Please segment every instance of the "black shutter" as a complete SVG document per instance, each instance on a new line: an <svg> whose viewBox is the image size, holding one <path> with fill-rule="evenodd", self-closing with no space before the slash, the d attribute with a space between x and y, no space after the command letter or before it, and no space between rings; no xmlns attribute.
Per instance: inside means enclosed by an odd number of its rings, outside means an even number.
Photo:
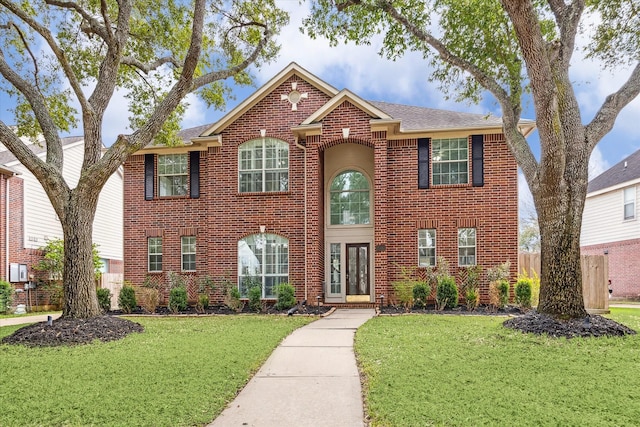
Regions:
<svg viewBox="0 0 640 427"><path fill-rule="evenodd" d="M484 176L483 153L483 135L471 135L472 143L472 182L473 186L484 186Z"/></svg>
<svg viewBox="0 0 640 427"><path fill-rule="evenodd" d="M200 155L200 151L193 151L189 153L190 165L190 198L199 198L199 186L200 178L199 180L200 170L199 163Z"/></svg>
<svg viewBox="0 0 640 427"><path fill-rule="evenodd" d="M418 138L418 188L424 189L429 188L430 176L430 171L429 167L430 163L430 138Z"/></svg>
<svg viewBox="0 0 640 427"><path fill-rule="evenodd" d="M154 180L155 176L154 169L154 154L145 154L145 169L144 176L145 200L152 200L154 197Z"/></svg>

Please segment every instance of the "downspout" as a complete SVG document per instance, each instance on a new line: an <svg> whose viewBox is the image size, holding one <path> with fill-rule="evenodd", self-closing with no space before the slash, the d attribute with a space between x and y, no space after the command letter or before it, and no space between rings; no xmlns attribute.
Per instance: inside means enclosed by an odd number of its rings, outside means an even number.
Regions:
<svg viewBox="0 0 640 427"><path fill-rule="evenodd" d="M307 235L308 234L307 225L308 218L307 217L307 153L306 146L299 144L299 139L297 135L295 138L295 145L299 148L303 150L304 154L304 214L303 212L304 220L304 246L305 250L304 259L304 278L305 282L304 287L304 300L308 300L308 278L307 274L308 270L308 259L307 244L308 240Z"/></svg>
<svg viewBox="0 0 640 427"><path fill-rule="evenodd" d="M10 261L9 252L9 236L10 232L9 228L10 210L10 200L9 196L10 184L9 186L10 179L5 176L6 189L5 194L5 212L6 216L5 221L5 254L6 258L5 263L6 270L5 275L6 281L9 282L10 276L10 270L9 259Z"/></svg>

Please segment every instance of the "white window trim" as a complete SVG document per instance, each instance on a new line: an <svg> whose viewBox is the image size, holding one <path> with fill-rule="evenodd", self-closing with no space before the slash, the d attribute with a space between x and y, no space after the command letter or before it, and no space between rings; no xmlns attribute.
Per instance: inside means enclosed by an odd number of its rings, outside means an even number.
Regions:
<svg viewBox="0 0 640 427"><path fill-rule="evenodd" d="M436 241L437 237L436 229L430 228L432 229L419 229L418 232L418 267L434 267L437 263L437 245ZM434 263L430 264L424 265L420 263L420 249L434 249ZM430 246L422 247L420 245L420 235L422 231L428 233L429 231L433 231L433 245L431 248Z"/></svg>
<svg viewBox="0 0 640 427"><path fill-rule="evenodd" d="M636 214L636 193L637 191L635 186L629 187L623 189L623 221L629 221L636 220L637 215ZM631 217L626 217L626 206L630 204L633 206L632 211L633 212ZM627 201L626 195L627 197L627 192L633 197Z"/></svg>
<svg viewBox="0 0 640 427"><path fill-rule="evenodd" d="M240 194L259 193L278 193L289 192L290 153L289 144L285 141L275 138L265 138L253 139L246 141L238 146L238 191ZM266 165L266 145L267 139L276 142L276 151L278 151L280 146L287 149L287 168L267 168ZM248 150L243 150L243 146L250 144L254 144L257 142L261 142L262 158L262 167L258 169L241 169L242 162L241 153ZM284 190L266 191L266 174L269 172L276 172L283 173L285 170L287 174L287 188ZM259 171L262 175L262 189L255 191L242 191L241 187L242 181L242 173L255 173Z"/></svg>
<svg viewBox="0 0 640 427"><path fill-rule="evenodd" d="M188 189L189 181L188 177L189 171L189 155L185 153L180 153L176 154L162 154L158 155L158 184L158 197L182 197L188 195ZM173 157L178 156L186 156L186 168L184 173L178 173L166 174L160 173L160 165L162 157L168 157L171 156ZM186 185L184 194L161 194L162 190L161 179L163 177L177 177L175 176L186 177Z"/></svg>
<svg viewBox="0 0 640 427"><path fill-rule="evenodd" d="M473 227L464 227L458 229L458 267L468 267L477 265L478 260L477 247L477 229ZM470 229L474 230L474 245L460 246L460 230ZM461 263L460 249L464 248L474 248L474 262L471 264L465 263Z"/></svg>
<svg viewBox="0 0 640 427"><path fill-rule="evenodd" d="M151 267L151 256L153 255L158 256L159 254L160 258L160 263L162 266L163 262L163 257L162 246L163 244L162 237L148 237L147 239L148 253L147 259L148 263L148 272L152 273L163 272L162 268L159 270L152 270ZM151 239L160 239L160 248L162 250L158 253L151 253L151 247L150 243Z"/></svg>
<svg viewBox="0 0 640 427"><path fill-rule="evenodd" d="M328 189L326 192L326 213L328 220L326 226L329 228L372 228L374 224L374 214L373 185L369 177L369 175L359 168L350 167L339 171L329 180ZM331 194L332 196L331 186L336 178L346 172L357 172L363 175L367 180L369 188L368 187L369 199L369 223L365 224L331 224ZM363 192L366 190L358 190Z"/></svg>
<svg viewBox="0 0 640 427"><path fill-rule="evenodd" d="M436 186L461 185L470 185L470 146L469 137L461 137L459 138L436 138L431 140L430 146L431 154L430 179L431 185ZM436 176L435 169L435 164L456 163L462 163L466 163L466 182L450 183L436 183L434 177ZM456 160L435 160L434 152L436 142L446 141L450 142L454 140L466 140L466 151L467 155L465 160L460 159Z"/></svg>
<svg viewBox="0 0 640 427"><path fill-rule="evenodd" d="M187 255L193 255L194 257L194 265L196 261L197 248L196 243L196 236L181 236L181 267L183 272L192 272L196 271L195 265L193 269L185 269L185 265L184 256ZM194 243L194 251L192 252L185 252L184 250L185 246L183 240L183 239L187 238L192 239L194 240L193 245Z"/></svg>

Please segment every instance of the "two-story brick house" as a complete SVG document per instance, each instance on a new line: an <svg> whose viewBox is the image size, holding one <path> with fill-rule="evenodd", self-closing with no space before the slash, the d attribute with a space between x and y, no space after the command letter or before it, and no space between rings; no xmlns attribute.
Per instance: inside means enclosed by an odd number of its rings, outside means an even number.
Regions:
<svg viewBox="0 0 640 427"><path fill-rule="evenodd" d="M475 264L490 267L510 260L513 278L517 268L517 165L505 142L500 118L364 100L348 90L337 90L293 62L215 124L182 131L184 147L149 146L129 158L124 167L125 209L125 279L139 285L149 276L162 280L169 271L191 276L228 277L240 286L248 277L261 281L264 299L275 298L274 285L287 281L295 286L297 299L315 303L318 296L330 304L376 302L381 295L393 299L392 282L398 279L401 267L432 266L442 255L453 270ZM522 120L522 131L526 134L534 128L534 122ZM486 300L486 283L480 291Z"/></svg>

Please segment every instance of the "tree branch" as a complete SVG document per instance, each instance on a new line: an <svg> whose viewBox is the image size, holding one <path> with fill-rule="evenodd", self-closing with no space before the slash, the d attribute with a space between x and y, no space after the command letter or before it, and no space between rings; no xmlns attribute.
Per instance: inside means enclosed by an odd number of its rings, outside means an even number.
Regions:
<svg viewBox="0 0 640 427"><path fill-rule="evenodd" d="M415 37L427 44L437 51L441 59L452 65L470 73L478 82L482 86L494 95L502 107L504 131L509 146L525 174L532 176L536 173L537 163L533 154L523 135L519 131L518 127L521 111L520 99L512 99L508 92L494 79L473 64L452 53L441 41L412 23L404 16L397 11L389 0L379 0L378 5ZM340 10L355 4L361 5L360 0L351 0L340 4Z"/></svg>
<svg viewBox="0 0 640 427"><path fill-rule="evenodd" d="M136 68L146 74L157 69L163 65L168 64L172 64L178 69L181 65L177 59L171 56L159 58L155 61L150 63L144 63L135 58L131 57L123 57L120 63Z"/></svg>
<svg viewBox="0 0 640 427"><path fill-rule="evenodd" d="M109 20L105 20L105 25L103 25L77 3L68 1L52 0L45 0L46 4L66 9L70 9L73 10L79 14L89 26L89 28L83 28L83 32L88 32L96 34L106 41L110 39L111 35L109 28L106 24Z"/></svg>
<svg viewBox="0 0 640 427"><path fill-rule="evenodd" d="M20 92L30 104L45 139L47 150L47 163L58 170L61 170L63 162L62 148L55 124L50 114L43 95L28 81L23 78L11 68L5 60L4 54L0 49L0 74ZM17 157L27 168L39 168L38 163L43 163L39 158L25 154L23 158Z"/></svg>
<svg viewBox="0 0 640 427"><path fill-rule="evenodd" d="M586 137L591 151L595 146L612 128L618 115L623 108L640 95L640 62L639 60L627 81L622 85L618 91L608 96L599 110L591 122L586 127Z"/></svg>
<svg viewBox="0 0 640 427"><path fill-rule="evenodd" d="M0 5L4 6L12 13L19 18L40 35L46 42L53 52L62 68L67 79L82 109L89 108L80 84L63 51L58 45L48 28L41 25L33 19L15 4L9 0L0 0Z"/></svg>

